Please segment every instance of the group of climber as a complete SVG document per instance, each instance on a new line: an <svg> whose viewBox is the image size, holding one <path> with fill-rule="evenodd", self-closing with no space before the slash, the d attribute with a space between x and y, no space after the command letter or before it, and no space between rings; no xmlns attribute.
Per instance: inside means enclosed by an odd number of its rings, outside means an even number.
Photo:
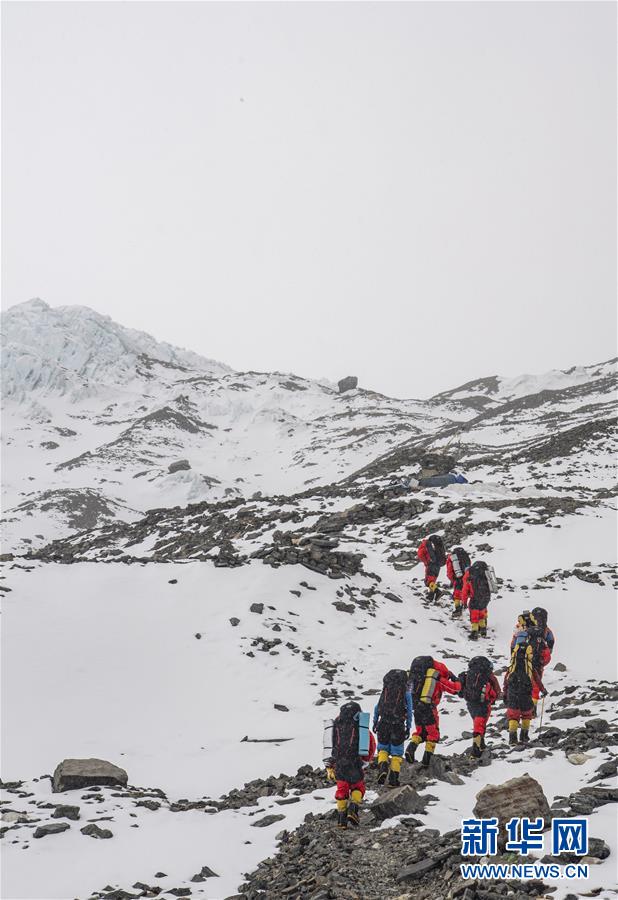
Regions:
<svg viewBox="0 0 618 900"><path fill-rule="evenodd" d="M359 809L365 790L363 766L372 760L377 748L378 783L398 787L403 760L413 764L419 744L426 745L420 764L425 768L429 766L440 737L438 706L443 692L460 695L466 700L470 714L473 718L474 737L472 749L473 756L480 757L484 744L485 728L493 701L502 695L492 670L492 665L484 656L471 660L467 671L456 676L441 662L430 656L418 656L412 662L409 671L393 669L384 676L381 694L373 713L373 727L377 740L370 731L363 743L360 737L362 712L358 703L351 701L344 704L332 725L327 727L328 741L326 760L327 776L337 784L336 795L339 826L358 825ZM405 740L409 738L409 743L404 753ZM358 752L362 742L365 752Z"/></svg>
<svg viewBox="0 0 618 900"><path fill-rule="evenodd" d="M425 572L424 578L429 598L437 599L442 593L438 583L441 568L446 565L446 574L452 588L453 616L461 616L463 609L468 607L470 620L470 640L487 637L488 606L497 584L493 568L480 559L472 563L469 553L462 547L458 546L447 553L442 538L438 535L433 534L422 541L417 551L417 556L424 566Z"/></svg>
<svg viewBox="0 0 618 900"><path fill-rule="evenodd" d="M533 611L524 611L518 618L511 644L511 653L502 688L493 672L493 664L486 656L478 656L471 659L466 670L457 676L443 663L430 656L418 656L412 662L409 671L393 669L384 676L381 694L373 712L373 727L377 740L368 728L368 714L363 714L358 703L351 701L343 705L337 718L327 729L329 739L326 761L328 778L337 782L336 797L339 827L359 824L359 807L366 791L362 767L374 758L377 749L378 783L398 787L403 759L413 764L419 744L425 744L421 765L428 768L440 738L438 706L443 693L456 694L465 700L472 722L472 757L480 758L485 747L485 731L494 703L503 696L507 708L509 745L526 744L529 739L529 730L539 697L546 695L542 680L543 670L551 658L554 636L548 626L546 610L537 606ZM367 718L363 750L359 753L362 716Z"/></svg>

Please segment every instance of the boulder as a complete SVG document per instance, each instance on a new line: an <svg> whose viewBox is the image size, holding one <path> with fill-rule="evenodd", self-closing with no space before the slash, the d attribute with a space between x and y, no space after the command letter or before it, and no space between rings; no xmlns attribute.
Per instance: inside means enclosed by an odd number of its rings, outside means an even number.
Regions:
<svg viewBox="0 0 618 900"><path fill-rule="evenodd" d="M587 721L585 725L586 730L598 733L603 733L609 731L610 727L609 721L600 718L595 718Z"/></svg>
<svg viewBox="0 0 618 900"><path fill-rule="evenodd" d="M60 833L69 829L70 825L67 823L50 823L36 828L33 834L34 839L38 839L53 834Z"/></svg>
<svg viewBox="0 0 618 900"><path fill-rule="evenodd" d="M396 877L396 881L399 882L414 880L419 879L428 872L435 868L437 868L441 861L429 857L404 868Z"/></svg>
<svg viewBox="0 0 618 900"><path fill-rule="evenodd" d="M343 393L350 390L356 389L358 385L358 378L354 376L347 376L339 381L338 384L339 393Z"/></svg>
<svg viewBox="0 0 618 900"><path fill-rule="evenodd" d="M250 607L250 612L256 613L257 614L262 615L264 610L264 604L262 603L253 603Z"/></svg>
<svg viewBox="0 0 618 900"><path fill-rule="evenodd" d="M371 806L370 810L376 820L381 821L400 815L425 812L428 801L434 798L430 795L421 795L408 784L383 793Z"/></svg>
<svg viewBox="0 0 618 900"><path fill-rule="evenodd" d="M52 818L67 818L73 820L78 820L80 817L80 807L75 805L57 805L52 813Z"/></svg>
<svg viewBox="0 0 618 900"><path fill-rule="evenodd" d="M549 804L541 786L536 780L527 775L508 780L500 785L487 784L477 795L473 813L476 818L488 818L497 817L499 824L499 835L498 842L502 847L506 841L506 835L505 824L513 817L524 817L532 819L542 817L546 828L549 827L552 815Z"/></svg>
<svg viewBox="0 0 618 900"><path fill-rule="evenodd" d="M582 765L588 760L593 757L583 752L573 752L567 754L567 760L573 765Z"/></svg>
<svg viewBox="0 0 618 900"><path fill-rule="evenodd" d="M252 827L267 827L276 822L282 820L286 817L281 814L271 814L251 823Z"/></svg>
<svg viewBox="0 0 618 900"><path fill-rule="evenodd" d="M89 836L95 839L108 839L113 837L112 830L101 828L92 822L80 829L81 833L86 836Z"/></svg>
<svg viewBox="0 0 618 900"><path fill-rule="evenodd" d="M63 792L69 790L85 788L89 786L112 785L127 786L128 776L125 770L105 760L92 758L88 759L65 759L55 769L52 782L52 792Z"/></svg>
<svg viewBox="0 0 618 900"><path fill-rule="evenodd" d="M190 470L191 466L188 460L182 459L173 462L168 465L168 473L172 474L179 471Z"/></svg>
<svg viewBox="0 0 618 900"><path fill-rule="evenodd" d="M609 857L611 853L610 848L603 839L591 837L589 839L588 856L596 859L603 860Z"/></svg>
<svg viewBox="0 0 618 900"><path fill-rule="evenodd" d="M206 879L215 877L219 877L214 871L207 866L203 866L200 871L200 872L191 877L190 881L194 883L198 883L206 881Z"/></svg>

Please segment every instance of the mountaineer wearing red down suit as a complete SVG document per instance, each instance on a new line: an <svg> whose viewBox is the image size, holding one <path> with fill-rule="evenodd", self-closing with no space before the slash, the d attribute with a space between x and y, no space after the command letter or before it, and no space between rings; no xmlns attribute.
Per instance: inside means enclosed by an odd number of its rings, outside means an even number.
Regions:
<svg viewBox="0 0 618 900"><path fill-rule="evenodd" d="M425 750L422 760L422 766L429 767L436 745L440 740L438 707L443 691L452 694L459 694L462 685L444 664L428 656L421 656L414 659L410 668L410 686L413 702L413 714L416 727L406 750L405 756L408 762L413 762L416 750L420 743L425 742Z"/></svg>
<svg viewBox="0 0 618 900"><path fill-rule="evenodd" d="M447 555L446 562L446 571L447 577L451 584L453 591L452 597L454 602L453 616L461 615L462 609L462 597L463 581L466 570L471 565L471 560L469 554L461 547L456 547Z"/></svg>
<svg viewBox="0 0 618 900"><path fill-rule="evenodd" d="M491 713L493 703L502 696L502 691L493 671L493 665L489 659L483 656L479 656L472 659L469 663L467 671L460 674L459 679L462 686L461 695L466 701L469 712L473 719L473 733L472 756L476 758L480 757L485 746L484 738L487 722Z"/></svg>
<svg viewBox="0 0 618 900"><path fill-rule="evenodd" d="M463 580L462 593L462 605L469 608L471 628L470 639L475 640L480 636L487 637L487 631L488 605L491 598L491 592L486 576L487 564L481 561L477 561L466 570Z"/></svg>
<svg viewBox="0 0 618 900"><path fill-rule="evenodd" d="M429 590L429 597L437 598L440 593L437 583L441 567L446 563L446 556L443 539L437 535L431 535L421 542L417 551L418 559L423 563L425 571L425 584Z"/></svg>
<svg viewBox="0 0 618 900"><path fill-rule="evenodd" d="M369 733L369 747L367 755L359 756L359 716L362 708L354 701L348 701L342 707L332 726L332 755L326 762L326 770L329 781L336 781L336 791L335 796L338 814L338 827L347 828L349 823L353 826L359 826L359 810L365 793L364 764L370 762L375 755L376 741L373 734Z"/></svg>

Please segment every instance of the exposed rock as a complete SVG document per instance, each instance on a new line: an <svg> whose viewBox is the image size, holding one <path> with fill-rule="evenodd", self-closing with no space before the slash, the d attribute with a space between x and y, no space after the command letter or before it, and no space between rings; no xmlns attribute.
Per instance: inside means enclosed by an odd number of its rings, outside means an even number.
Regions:
<svg viewBox="0 0 618 900"><path fill-rule="evenodd" d="M590 731L598 733L603 733L609 731L611 725L607 721L601 718L589 719L585 724L585 728Z"/></svg>
<svg viewBox="0 0 618 900"><path fill-rule="evenodd" d="M606 804L618 802L618 788L586 787L570 795L568 799L569 804L574 813L581 815L590 815L597 808Z"/></svg>
<svg viewBox="0 0 618 900"><path fill-rule="evenodd" d="M200 872L191 877L191 882L198 883L206 881L208 878L219 877L214 871L207 866L203 866L200 871Z"/></svg>
<svg viewBox="0 0 618 900"><path fill-rule="evenodd" d="M67 818L73 820L78 820L80 817L80 807L75 805L57 805L52 813L52 818Z"/></svg>
<svg viewBox="0 0 618 900"><path fill-rule="evenodd" d="M435 798L430 795L421 795L408 784L385 792L371 804L370 810L375 819L380 822L399 815L425 812L428 801Z"/></svg>
<svg viewBox="0 0 618 900"><path fill-rule="evenodd" d="M397 882L416 880L423 876L426 873L436 868L439 864L439 860L432 858L427 858L403 869L397 877Z"/></svg>
<svg viewBox="0 0 618 900"><path fill-rule="evenodd" d="M128 782L127 771L107 761L95 758L89 759L65 759L55 768L52 784L52 791L57 792L83 788L94 785L119 785L126 786Z"/></svg>
<svg viewBox="0 0 618 900"><path fill-rule="evenodd" d="M603 839L589 837L588 856L590 857L601 860L608 858L610 856L611 852L609 847Z"/></svg>
<svg viewBox="0 0 618 900"><path fill-rule="evenodd" d="M339 393L343 393L350 390L356 389L358 385L358 378L354 376L348 376L338 381L338 387Z"/></svg>
<svg viewBox="0 0 618 900"><path fill-rule="evenodd" d="M103 829L94 823L90 823L79 830L83 835L98 839L108 839L113 837L113 833L108 829Z"/></svg>
<svg viewBox="0 0 618 900"><path fill-rule="evenodd" d="M535 779L526 774L522 776L511 779L500 785L487 784L477 795L473 813L477 818L488 818L497 817L499 824L499 843L503 846L506 840L505 824L514 816L524 817L532 819L542 817L546 827L550 826L551 814L549 804L541 786Z"/></svg>
<svg viewBox="0 0 618 900"><path fill-rule="evenodd" d="M252 612L258 614L263 614L264 608L264 604L262 603L253 603L250 607L250 612Z"/></svg>
<svg viewBox="0 0 618 900"><path fill-rule="evenodd" d="M567 754L567 759L571 764L576 765L582 765L588 760L592 758L590 755L582 752L573 752Z"/></svg>
<svg viewBox="0 0 618 900"><path fill-rule="evenodd" d="M252 827L266 827L271 825L278 821L282 820L286 817L282 814L271 814L262 818L251 823Z"/></svg>
<svg viewBox="0 0 618 900"><path fill-rule="evenodd" d="M50 823L36 828L32 836L37 839L53 834L61 833L69 829L70 827L69 823L61 822L63 823Z"/></svg>
<svg viewBox="0 0 618 900"><path fill-rule="evenodd" d="M188 460L182 459L177 461L173 462L168 465L168 473L172 474L179 471L191 470L191 466Z"/></svg>

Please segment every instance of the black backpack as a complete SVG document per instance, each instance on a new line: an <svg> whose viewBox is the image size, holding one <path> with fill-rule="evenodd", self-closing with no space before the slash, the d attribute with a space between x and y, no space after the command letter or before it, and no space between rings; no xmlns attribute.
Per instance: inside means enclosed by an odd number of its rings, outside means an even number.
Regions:
<svg viewBox="0 0 618 900"><path fill-rule="evenodd" d="M473 587L475 604L486 601L488 603L491 598L491 593L486 574L487 564L482 561L477 561L469 567L469 577Z"/></svg>
<svg viewBox="0 0 618 900"><path fill-rule="evenodd" d="M455 547L450 553L454 565L456 559L459 566L460 574L457 573L455 565L454 566L454 571L457 578L463 577L465 571L471 564L471 558L465 549L461 547Z"/></svg>
<svg viewBox="0 0 618 900"><path fill-rule="evenodd" d="M446 553L443 540L439 535L430 535L426 542L431 546L433 552L432 554L437 565L442 566L446 564Z"/></svg>
<svg viewBox="0 0 618 900"><path fill-rule="evenodd" d="M463 695L465 700L470 703L476 704L484 700L483 694L483 690L489 679L492 673L493 667L492 663L484 656L479 656L474 658L470 661L466 675Z"/></svg>
<svg viewBox="0 0 618 900"><path fill-rule="evenodd" d="M547 645L545 638L544 628L537 626L535 626L528 629L528 634L529 642L532 648L532 658L535 670L540 670L542 667L542 654Z"/></svg>
<svg viewBox="0 0 618 900"><path fill-rule="evenodd" d="M533 649L528 631L523 631L517 637L511 653L511 657L507 673L507 679L510 684L512 682L520 685L527 680L531 680L533 676Z"/></svg>
<svg viewBox="0 0 618 900"><path fill-rule="evenodd" d="M393 669L384 676L382 693L378 702L378 713L381 722L395 723L405 720L406 714L406 708L405 695L407 686L408 676L404 670Z"/></svg>
<svg viewBox="0 0 618 900"><path fill-rule="evenodd" d="M339 715L335 720L333 727L333 757L337 760L352 759L358 756L359 740L359 734L358 715L362 709L357 702L351 701L342 706Z"/></svg>
<svg viewBox="0 0 618 900"><path fill-rule="evenodd" d="M413 700L415 706L420 703L420 698L426 674L428 669L433 667L433 658L428 656L419 656L412 661L409 674L410 675L411 689Z"/></svg>

